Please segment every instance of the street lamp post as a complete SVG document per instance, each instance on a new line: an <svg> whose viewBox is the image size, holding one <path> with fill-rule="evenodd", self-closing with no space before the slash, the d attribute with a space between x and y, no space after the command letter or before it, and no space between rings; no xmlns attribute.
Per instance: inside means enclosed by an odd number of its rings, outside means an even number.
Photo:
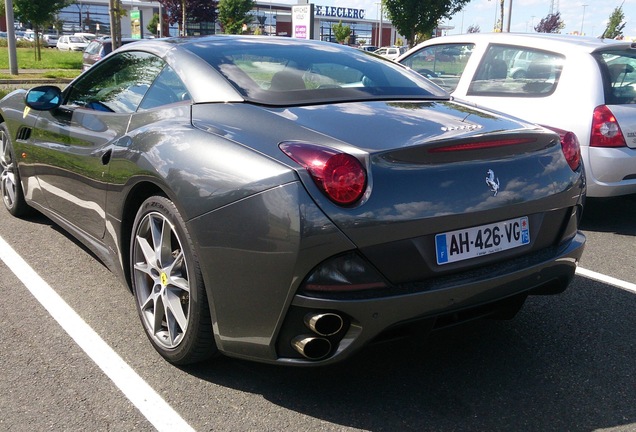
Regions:
<svg viewBox="0 0 636 432"><path fill-rule="evenodd" d="M379 41L379 47L382 47L382 43L383 35L382 36L383 30L383 5L381 1L380 6L380 18L379 22L380 26Z"/></svg>
<svg viewBox="0 0 636 432"><path fill-rule="evenodd" d="M13 0L5 0L5 10L7 29L7 40L9 55L10 75L18 75L17 52L16 48L15 29L13 9Z"/></svg>
<svg viewBox="0 0 636 432"><path fill-rule="evenodd" d="M509 0L509 6L507 16L506 32L510 32L511 21L512 9L513 0Z"/></svg>
<svg viewBox="0 0 636 432"><path fill-rule="evenodd" d="M383 10L383 6L382 2L374 2L374 4L378 6L379 14L379 21L378 19L379 24L378 31L378 35L377 40L378 48L382 48L382 28L383 24L382 20Z"/></svg>
<svg viewBox="0 0 636 432"><path fill-rule="evenodd" d="M582 21L581 24L580 35L583 35L583 28L585 16L585 11L587 6L589 6L586 4L584 4L582 5L583 9Z"/></svg>

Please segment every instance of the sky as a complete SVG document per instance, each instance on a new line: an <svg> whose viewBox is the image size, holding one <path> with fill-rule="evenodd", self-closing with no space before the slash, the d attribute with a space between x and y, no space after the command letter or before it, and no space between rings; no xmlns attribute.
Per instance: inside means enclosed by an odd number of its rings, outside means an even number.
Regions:
<svg viewBox="0 0 636 432"><path fill-rule="evenodd" d="M599 36L605 29L610 16L616 7L622 6L626 24L623 33L626 37L636 37L636 0L606 0L602 1L594 0L553 0L553 12L560 12L561 18L565 24L565 28L560 33L566 33L581 32L589 36ZM463 12L457 14L445 23L454 26L454 30L449 30L446 34L459 34L467 31L469 25L479 25L481 32L492 32L496 18L495 14L499 12L499 0L473 0L465 7ZM533 32L536 25L550 13L551 0L512 0L512 10L510 32ZM505 0L504 23L506 23L509 5L511 0Z"/></svg>
<svg viewBox="0 0 636 432"><path fill-rule="evenodd" d="M559 12L566 26L561 33L581 32L590 36L599 36L604 30L610 16L616 7L622 6L626 24L623 33L626 37L636 37L636 0L510 0L505 0L504 23L506 23L510 1L513 2L510 28L510 32L534 32L533 28L550 13L550 6L553 1L553 12ZM500 13L500 0L471 0L464 9L449 20L445 20L444 24L453 26L453 30L448 30L446 34L458 34L467 32L468 26L479 26L481 32L491 32ZM377 19L379 15L379 0L308 0L317 5L346 7L366 10L366 19ZM294 4L296 0L288 2Z"/></svg>

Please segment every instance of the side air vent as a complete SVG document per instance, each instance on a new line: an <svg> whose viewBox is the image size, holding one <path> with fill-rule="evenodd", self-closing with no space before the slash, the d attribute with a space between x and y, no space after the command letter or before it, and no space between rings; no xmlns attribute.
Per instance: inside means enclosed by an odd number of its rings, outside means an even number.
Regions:
<svg viewBox="0 0 636 432"><path fill-rule="evenodd" d="M32 130L31 128L26 127L22 127L18 130L16 138L19 141L27 141L30 137Z"/></svg>

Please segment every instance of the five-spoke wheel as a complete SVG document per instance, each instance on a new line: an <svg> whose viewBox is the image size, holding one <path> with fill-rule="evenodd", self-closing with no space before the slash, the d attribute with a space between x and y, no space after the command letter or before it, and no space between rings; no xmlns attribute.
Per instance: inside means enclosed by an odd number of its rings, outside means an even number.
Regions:
<svg viewBox="0 0 636 432"><path fill-rule="evenodd" d="M137 302L137 308L146 332L157 351L170 361L177 364L185 364L204 359L215 352L207 300L197 260L183 220L173 203L165 197L155 196L145 201L138 212L134 225L131 243L131 265L133 289Z"/></svg>
<svg viewBox="0 0 636 432"><path fill-rule="evenodd" d="M3 123L0 124L0 192L5 206L10 213L15 216L22 216L27 212L28 207L25 201L18 171L14 152L6 125Z"/></svg>

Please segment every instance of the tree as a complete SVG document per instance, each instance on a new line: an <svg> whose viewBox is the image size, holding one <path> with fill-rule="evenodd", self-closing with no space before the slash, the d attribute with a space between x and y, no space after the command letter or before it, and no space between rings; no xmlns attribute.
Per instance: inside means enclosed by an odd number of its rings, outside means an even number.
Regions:
<svg viewBox="0 0 636 432"><path fill-rule="evenodd" d="M450 17L461 10L470 0L383 0L384 8L398 32L406 38L409 46L413 46L416 38L418 34L431 35L441 19Z"/></svg>
<svg viewBox="0 0 636 432"><path fill-rule="evenodd" d="M333 24L332 29L337 42L343 44L348 41L352 31L349 25L342 25L342 20L337 24Z"/></svg>
<svg viewBox="0 0 636 432"><path fill-rule="evenodd" d="M565 23L561 19L560 12L556 12L555 14L549 14L538 23L534 28L536 32L541 33L558 33L565 27Z"/></svg>
<svg viewBox="0 0 636 432"><path fill-rule="evenodd" d="M607 27L603 33L602 38L607 38L614 39L623 37L623 30L626 24L624 20L625 16L622 10L622 5L615 8L611 15L610 15Z"/></svg>
<svg viewBox="0 0 636 432"><path fill-rule="evenodd" d="M179 35L186 36L186 24L188 21L193 23L210 22L215 22L217 18L217 1L213 0L159 0L163 8L166 20L168 25L178 24L179 31Z"/></svg>
<svg viewBox="0 0 636 432"><path fill-rule="evenodd" d="M467 30L467 33L480 33L480 26L478 25L470 25Z"/></svg>
<svg viewBox="0 0 636 432"><path fill-rule="evenodd" d="M30 22L33 27L35 39L35 61L41 61L41 30L55 19L55 14L65 7L70 4L68 0L14 0L13 4L14 6L15 17L24 22Z"/></svg>
<svg viewBox="0 0 636 432"><path fill-rule="evenodd" d="M159 14L155 13L152 18L150 22L146 27L149 32L153 34L157 34L159 32L158 28L160 20ZM161 31L163 37L169 36L169 27L164 16L164 20L162 24L162 33Z"/></svg>
<svg viewBox="0 0 636 432"><path fill-rule="evenodd" d="M218 4L218 19L225 33L232 34L241 34L246 26L252 21L253 17L249 12L254 8L254 0L220 0Z"/></svg>

